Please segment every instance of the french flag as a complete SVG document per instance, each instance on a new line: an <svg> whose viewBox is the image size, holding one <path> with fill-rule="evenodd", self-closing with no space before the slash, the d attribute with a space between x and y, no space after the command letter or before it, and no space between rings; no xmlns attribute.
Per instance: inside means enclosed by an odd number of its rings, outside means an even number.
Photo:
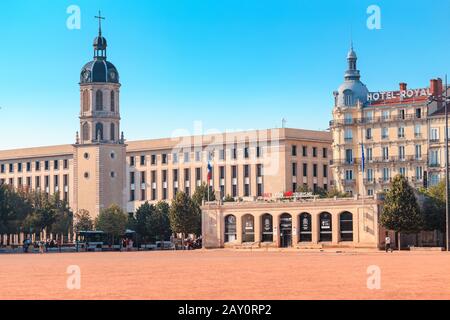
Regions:
<svg viewBox="0 0 450 320"><path fill-rule="evenodd" d="M207 176L208 186L210 183L210 181L212 177L212 167L210 163L211 162L208 162L207 169Z"/></svg>

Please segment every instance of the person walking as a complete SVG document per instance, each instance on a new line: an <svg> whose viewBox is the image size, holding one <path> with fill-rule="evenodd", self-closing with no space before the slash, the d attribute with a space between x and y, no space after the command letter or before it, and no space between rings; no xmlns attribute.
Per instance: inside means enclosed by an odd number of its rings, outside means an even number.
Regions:
<svg viewBox="0 0 450 320"><path fill-rule="evenodd" d="M390 250L392 254L393 251L391 247L391 240L388 234L386 234L385 241L385 251L386 253Z"/></svg>

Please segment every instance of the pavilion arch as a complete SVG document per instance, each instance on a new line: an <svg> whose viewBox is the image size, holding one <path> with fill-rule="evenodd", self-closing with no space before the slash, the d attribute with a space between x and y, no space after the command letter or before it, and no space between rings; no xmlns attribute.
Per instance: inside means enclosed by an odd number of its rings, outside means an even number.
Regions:
<svg viewBox="0 0 450 320"><path fill-rule="evenodd" d="M260 220L261 230L261 241L264 242L273 242L273 217L270 213L265 213L260 217L261 221Z"/></svg>
<svg viewBox="0 0 450 320"><path fill-rule="evenodd" d="M236 216L232 214L231 214L224 216L224 241L225 243L229 242L233 242L237 240L237 236L236 229L237 228L236 223Z"/></svg>
<svg viewBox="0 0 450 320"><path fill-rule="evenodd" d="M292 245L292 215L286 212L281 214L279 218L280 224L279 223L280 241L280 246L283 247L291 247Z"/></svg>
<svg viewBox="0 0 450 320"><path fill-rule="evenodd" d="M312 240L312 217L310 213L306 212L302 212L298 217L299 221L298 225L299 231L299 242L311 242Z"/></svg>
<svg viewBox="0 0 450 320"><path fill-rule="evenodd" d="M340 241L345 241L352 242L353 240L353 214L350 212L346 211L339 213Z"/></svg>
<svg viewBox="0 0 450 320"><path fill-rule="evenodd" d="M242 242L254 242L255 240L255 231L254 216L250 214L246 214L242 216Z"/></svg>
<svg viewBox="0 0 450 320"><path fill-rule="evenodd" d="M333 229L332 220L332 214L328 212L321 212L319 215L319 241L322 242L331 242L332 240L332 227Z"/></svg>

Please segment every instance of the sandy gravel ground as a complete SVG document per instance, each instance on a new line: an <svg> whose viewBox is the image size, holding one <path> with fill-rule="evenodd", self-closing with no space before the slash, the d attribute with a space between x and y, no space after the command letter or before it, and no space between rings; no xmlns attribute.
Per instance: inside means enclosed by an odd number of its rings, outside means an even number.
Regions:
<svg viewBox="0 0 450 320"><path fill-rule="evenodd" d="M19 254L0 255L0 299L450 299L450 254L443 252L395 252L391 254L380 252L341 253L331 252L277 251L217 250L197 250L190 251L77 253ZM80 289L67 289L67 268L70 264L80 266ZM378 266L381 273L380 289L368 289L367 280L370 276L367 272L368 266Z"/></svg>

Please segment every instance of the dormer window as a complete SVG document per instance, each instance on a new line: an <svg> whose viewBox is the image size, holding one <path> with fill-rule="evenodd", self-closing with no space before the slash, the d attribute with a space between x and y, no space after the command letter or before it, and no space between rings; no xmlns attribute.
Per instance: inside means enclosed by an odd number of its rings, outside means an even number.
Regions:
<svg viewBox="0 0 450 320"><path fill-rule="evenodd" d="M352 106L353 104L353 95L351 91L347 90L348 91L344 91L344 102L345 106Z"/></svg>

